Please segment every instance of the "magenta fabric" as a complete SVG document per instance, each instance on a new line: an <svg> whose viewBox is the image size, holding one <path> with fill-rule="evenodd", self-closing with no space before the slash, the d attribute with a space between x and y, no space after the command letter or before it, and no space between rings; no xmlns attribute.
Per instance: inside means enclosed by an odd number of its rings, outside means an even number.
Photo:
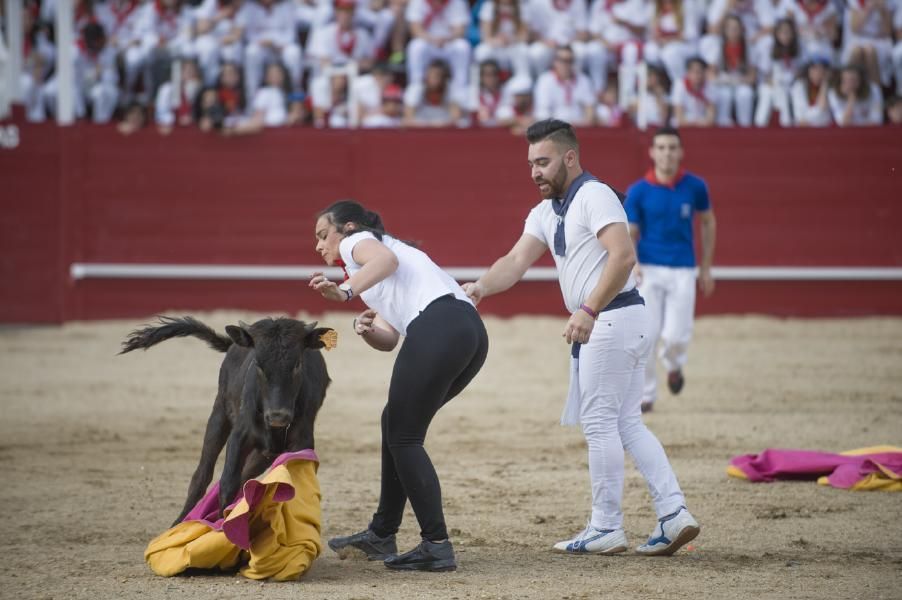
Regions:
<svg viewBox="0 0 902 600"><path fill-rule="evenodd" d="M813 480L826 475L831 486L846 489L850 488L866 476L881 471L878 465L902 477L902 453L890 452L850 456L833 453L790 449L768 449L759 454L751 454L734 457L730 464L741 470L753 482L768 482L776 480Z"/></svg>
<svg viewBox="0 0 902 600"><path fill-rule="evenodd" d="M218 531L223 531L228 539L237 546L246 550L250 548L250 533L247 524L247 515L226 522L224 517L219 516L219 503L218 496L220 487L217 481L206 494L185 517L182 522L193 521L199 521ZM265 486L254 478L247 481L237 495L233 502L228 505L225 512L229 512L243 499L247 499L249 505L252 510L261 500L265 492ZM307 460L318 462L318 458L313 448L299 451L283 453L277 457L269 467L271 469L293 460ZM294 497L294 490L289 486L280 484L275 492L273 500L277 502L284 502Z"/></svg>

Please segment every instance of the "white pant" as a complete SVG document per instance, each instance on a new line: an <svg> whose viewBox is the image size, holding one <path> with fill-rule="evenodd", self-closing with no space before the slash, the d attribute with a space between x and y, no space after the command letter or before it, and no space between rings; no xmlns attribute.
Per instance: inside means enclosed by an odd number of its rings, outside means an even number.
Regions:
<svg viewBox="0 0 902 600"><path fill-rule="evenodd" d="M409 43L407 47L408 77L409 83L422 83L426 68L431 61L438 58L447 62L450 68L453 86L457 89L463 89L466 85L468 80L471 49L470 43L461 38L455 39L448 42L441 48L430 44L421 38L414 38Z"/></svg>
<svg viewBox="0 0 902 600"><path fill-rule="evenodd" d="M474 48L474 59L476 63L481 63L487 60L494 60L498 62L500 67L513 72L514 76L521 77L531 78L529 63L528 46L524 43L516 43L505 46L495 46L485 43L481 43Z"/></svg>
<svg viewBox="0 0 902 600"><path fill-rule="evenodd" d="M743 83L729 83L723 82L717 85L715 89L717 119L717 125L723 127L734 126L733 109L735 105L736 121L741 127L748 127L752 125L754 93L750 85Z"/></svg>
<svg viewBox="0 0 902 600"><path fill-rule="evenodd" d="M777 111L779 116L779 122L782 127L792 127L792 115L790 109L790 96L789 91L786 87L769 83L760 83L758 87L758 97L755 114L755 124L759 127L766 127L769 123L773 109Z"/></svg>
<svg viewBox="0 0 902 600"><path fill-rule="evenodd" d="M657 379L655 353L659 338L662 343L657 355L668 373L682 368L686 363L688 346L692 336L696 289L696 276L694 267L669 267L650 265L642 265L641 269L642 275L638 290L645 300L648 311L650 344L648 360L645 367L645 381L642 397L643 402L654 402L657 397Z"/></svg>
<svg viewBox="0 0 902 600"><path fill-rule="evenodd" d="M620 529L624 518L621 507L624 482L624 451L629 453L646 482L659 518L674 512L686 502L665 452L658 439L643 423L640 409L645 363L648 355L649 339L646 310L641 304L600 313L588 343L582 345L578 359L572 359L570 393L562 422L571 423L577 412L588 446L589 469L592 488L592 525L599 529Z"/></svg>
<svg viewBox="0 0 902 600"><path fill-rule="evenodd" d="M244 65L245 82L247 98L253 98L254 94L260 87L264 77L264 67L269 63L281 60L289 75L292 91L300 90L303 71L303 60L301 48L298 44L294 43L282 47L279 51L275 51L255 42L249 42L245 48Z"/></svg>

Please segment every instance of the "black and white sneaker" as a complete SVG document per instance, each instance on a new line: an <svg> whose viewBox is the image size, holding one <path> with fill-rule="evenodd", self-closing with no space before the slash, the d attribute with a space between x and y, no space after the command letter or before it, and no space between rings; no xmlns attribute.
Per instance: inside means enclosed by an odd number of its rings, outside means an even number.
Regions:
<svg viewBox="0 0 902 600"><path fill-rule="evenodd" d="M368 560L384 560L397 554L396 538L394 534L384 537L380 537L371 530L367 529L346 537L338 537L328 540L328 546L339 555L340 559L345 560L354 550L364 553Z"/></svg>

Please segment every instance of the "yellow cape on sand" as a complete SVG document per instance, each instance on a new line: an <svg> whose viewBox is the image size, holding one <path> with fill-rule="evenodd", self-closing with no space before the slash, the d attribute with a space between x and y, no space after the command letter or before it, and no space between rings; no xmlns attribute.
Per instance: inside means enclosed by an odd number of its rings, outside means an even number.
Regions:
<svg viewBox="0 0 902 600"><path fill-rule="evenodd" d="M321 495L316 473L318 463L313 460L300 459L287 461L272 468L256 481L262 486L262 494L248 494L237 503L218 529L211 522L196 520L181 522L151 541L145 551L145 559L155 574L172 577L190 568L230 570L242 562L241 574L251 579L295 580L305 573L322 550L321 531ZM242 536L249 540L249 548L243 549L229 539L226 532L237 528L242 529ZM285 485L291 489L287 494ZM253 498L249 504L247 496Z"/></svg>
<svg viewBox="0 0 902 600"><path fill-rule="evenodd" d="M887 469L878 463L877 466L881 472L866 475L849 489L853 491L885 491L902 492L902 478L897 474ZM885 453L902 453L902 448L889 445L884 445L850 450L839 453L843 455L850 456ZM816 482L821 485L829 485L828 476L820 476Z"/></svg>

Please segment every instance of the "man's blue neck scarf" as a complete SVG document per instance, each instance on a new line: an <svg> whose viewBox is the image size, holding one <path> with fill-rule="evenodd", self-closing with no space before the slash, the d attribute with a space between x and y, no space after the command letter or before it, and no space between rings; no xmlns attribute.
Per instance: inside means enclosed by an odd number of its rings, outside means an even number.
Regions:
<svg viewBox="0 0 902 600"><path fill-rule="evenodd" d="M564 219L571 203L576 194L583 184L589 181L598 181L596 177L585 171L570 183L570 185L563 199L559 199L555 198L551 199L551 205L558 218L557 226L554 238L554 253L559 256L565 256L566 250L566 245L564 227Z"/></svg>

